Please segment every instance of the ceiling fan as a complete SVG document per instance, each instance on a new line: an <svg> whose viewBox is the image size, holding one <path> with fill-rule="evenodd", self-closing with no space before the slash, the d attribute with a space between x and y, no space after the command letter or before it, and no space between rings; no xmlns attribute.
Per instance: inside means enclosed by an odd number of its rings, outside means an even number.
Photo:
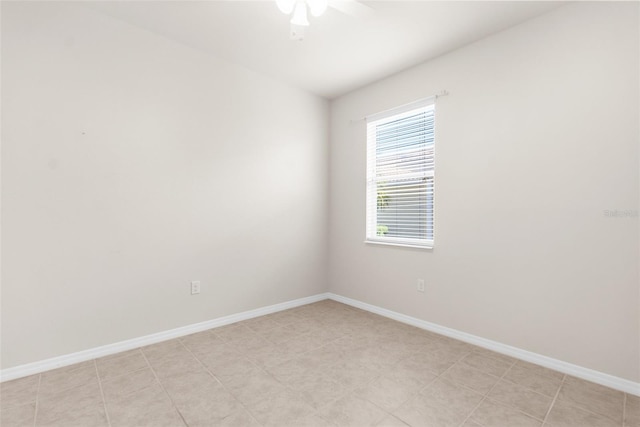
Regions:
<svg viewBox="0 0 640 427"><path fill-rule="evenodd" d="M372 13L373 9L366 5L356 0L276 0L277 7L284 13L291 16L290 25L291 23L290 34L290 39L300 41L304 39L304 29L309 26L308 15L309 11L313 17L319 17L330 7L349 15L361 17Z"/></svg>

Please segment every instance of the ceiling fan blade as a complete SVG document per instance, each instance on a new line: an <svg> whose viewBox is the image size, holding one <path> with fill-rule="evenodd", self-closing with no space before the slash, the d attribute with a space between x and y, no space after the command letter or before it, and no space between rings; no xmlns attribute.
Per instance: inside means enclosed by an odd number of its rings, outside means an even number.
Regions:
<svg viewBox="0 0 640 427"><path fill-rule="evenodd" d="M343 13L359 18L364 18L371 17L374 13L374 9L356 0L329 0L328 6L333 8Z"/></svg>

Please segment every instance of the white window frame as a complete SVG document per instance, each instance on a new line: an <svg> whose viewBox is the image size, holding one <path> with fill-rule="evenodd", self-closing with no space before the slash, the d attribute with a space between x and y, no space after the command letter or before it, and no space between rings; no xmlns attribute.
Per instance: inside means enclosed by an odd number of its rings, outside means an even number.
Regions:
<svg viewBox="0 0 640 427"><path fill-rule="evenodd" d="M377 143L376 132L376 126L416 114L422 111L433 111L435 127L435 97L430 97L367 117L367 162L366 197L366 222L365 243L432 249L434 245L435 225L435 199L434 195L435 189L435 128L433 132L434 143L431 149L432 153L430 161L426 160L424 164L429 170L421 172L420 176L431 180L431 214L427 208L427 224L431 224L431 232L425 231L424 238L381 236L377 235L378 197L378 182L382 180L376 174ZM399 175L408 178L415 177L411 174ZM427 189L424 195L429 199L429 190Z"/></svg>

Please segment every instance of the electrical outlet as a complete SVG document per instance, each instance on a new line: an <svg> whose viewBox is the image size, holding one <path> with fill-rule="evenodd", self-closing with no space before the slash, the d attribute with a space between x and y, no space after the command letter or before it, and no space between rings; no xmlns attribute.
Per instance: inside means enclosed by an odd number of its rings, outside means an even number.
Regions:
<svg viewBox="0 0 640 427"><path fill-rule="evenodd" d="M420 292L425 292L425 280L423 279L418 279L417 282L417 291Z"/></svg>
<svg viewBox="0 0 640 427"><path fill-rule="evenodd" d="M191 293L192 295L199 294L201 289L201 282L199 281L192 281L191 284Z"/></svg>

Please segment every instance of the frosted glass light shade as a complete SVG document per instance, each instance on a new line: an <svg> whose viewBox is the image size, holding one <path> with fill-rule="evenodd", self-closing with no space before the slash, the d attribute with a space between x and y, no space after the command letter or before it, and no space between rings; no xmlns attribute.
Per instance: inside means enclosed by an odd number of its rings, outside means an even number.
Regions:
<svg viewBox="0 0 640 427"><path fill-rule="evenodd" d="M296 4L296 0L276 0L276 3L281 12L282 12L288 15L289 14L294 11L294 7Z"/></svg>
<svg viewBox="0 0 640 427"><path fill-rule="evenodd" d="M307 18L307 9L306 5L304 1L298 1L295 6L295 10L294 11L293 16L290 22L295 25L302 26L309 26L309 22Z"/></svg>
<svg viewBox="0 0 640 427"><path fill-rule="evenodd" d="M328 4L328 0L307 0L312 15L316 17L320 16L326 11Z"/></svg>

